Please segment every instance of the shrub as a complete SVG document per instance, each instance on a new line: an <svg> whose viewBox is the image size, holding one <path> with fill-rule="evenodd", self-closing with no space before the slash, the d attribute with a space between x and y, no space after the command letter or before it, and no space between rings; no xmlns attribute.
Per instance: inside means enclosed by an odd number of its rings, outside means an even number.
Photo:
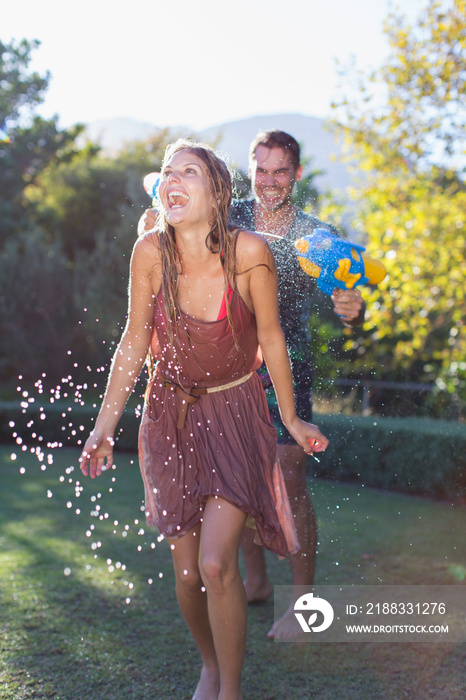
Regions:
<svg viewBox="0 0 466 700"><path fill-rule="evenodd" d="M442 498L460 498L466 496L466 427L462 424L447 421L417 418L402 419L396 418L355 417L329 414L315 417L316 422L330 440L330 446L319 462L313 462L312 467L316 476L344 481L356 481L370 487Z"/></svg>
<svg viewBox="0 0 466 700"><path fill-rule="evenodd" d="M438 498L456 499L466 497L466 427L462 424L439 420L360 417L330 414L315 415L315 421L330 440L330 445L325 454L318 455L319 462L308 460L314 476L346 482L356 482L368 487ZM36 401L25 409L13 402L5 402L0 405L0 442L17 442L19 449L27 449L35 445L52 448L59 443L68 447L79 446L88 435L98 411L97 405L69 405L62 401L44 407ZM119 422L116 450L136 452L141 405L134 394Z"/></svg>

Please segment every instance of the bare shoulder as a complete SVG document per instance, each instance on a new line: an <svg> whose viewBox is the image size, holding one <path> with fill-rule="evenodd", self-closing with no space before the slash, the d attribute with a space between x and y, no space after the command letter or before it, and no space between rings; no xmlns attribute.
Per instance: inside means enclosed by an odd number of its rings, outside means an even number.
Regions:
<svg viewBox="0 0 466 700"><path fill-rule="evenodd" d="M273 256L266 240L260 235L252 231L246 230L240 230L238 234L236 252L237 250L237 262L239 271L245 270L254 266L266 264L270 265L273 260Z"/></svg>
<svg viewBox="0 0 466 700"><path fill-rule="evenodd" d="M142 270L149 272L160 262L160 247L157 232L148 232L138 237L133 247L132 258L132 265Z"/></svg>

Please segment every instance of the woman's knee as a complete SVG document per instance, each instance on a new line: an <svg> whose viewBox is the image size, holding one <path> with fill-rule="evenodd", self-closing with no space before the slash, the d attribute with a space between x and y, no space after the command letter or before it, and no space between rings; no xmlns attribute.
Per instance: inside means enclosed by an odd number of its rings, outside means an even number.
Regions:
<svg viewBox="0 0 466 700"><path fill-rule="evenodd" d="M208 553L200 558L200 569L202 578L205 584L208 589L219 594L224 592L226 583L231 579L232 575L231 566L226 564L220 557L216 557L213 553Z"/></svg>
<svg viewBox="0 0 466 700"><path fill-rule="evenodd" d="M195 595L201 592L203 588L203 581L199 569L197 568L187 568L176 571L176 577L177 585L182 587L185 591L191 595Z"/></svg>

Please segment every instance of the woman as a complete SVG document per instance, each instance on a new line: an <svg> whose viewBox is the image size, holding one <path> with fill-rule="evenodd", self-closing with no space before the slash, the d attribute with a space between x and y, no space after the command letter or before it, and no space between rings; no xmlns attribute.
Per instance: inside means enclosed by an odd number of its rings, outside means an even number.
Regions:
<svg viewBox="0 0 466 700"><path fill-rule="evenodd" d="M262 387L255 370L260 366L263 354L276 390L282 418L291 434L307 453L326 449L328 442L316 426L300 421L295 412L290 365L278 317L277 278L273 258L265 241L255 233L228 229L227 217L232 191L229 170L209 147L181 140L166 149L159 188L160 214L157 229L138 238L131 259L128 320L112 363L107 389L94 429L86 443L80 459L82 472L94 478L113 463L113 437L117 423L149 351L151 370L139 439L140 463L145 490L147 523L156 526L170 543L176 579L176 592L180 608L204 661L194 700L237 700L241 698L241 677L246 641L247 602L238 566L238 548L245 524L254 524L259 542L283 557L299 547L276 453L276 433L271 424Z"/></svg>

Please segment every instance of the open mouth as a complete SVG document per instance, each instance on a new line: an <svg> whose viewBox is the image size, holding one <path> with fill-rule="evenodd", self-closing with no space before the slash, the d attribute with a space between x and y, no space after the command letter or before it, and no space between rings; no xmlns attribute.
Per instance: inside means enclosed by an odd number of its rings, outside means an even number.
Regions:
<svg viewBox="0 0 466 700"><path fill-rule="evenodd" d="M280 197L282 193L280 189L273 188L275 189L269 188L271 189L265 189L263 190L263 194L266 198L271 199L276 199Z"/></svg>
<svg viewBox="0 0 466 700"><path fill-rule="evenodd" d="M170 209L184 207L189 201L189 196L183 192L178 190L172 190L168 195L168 202Z"/></svg>

